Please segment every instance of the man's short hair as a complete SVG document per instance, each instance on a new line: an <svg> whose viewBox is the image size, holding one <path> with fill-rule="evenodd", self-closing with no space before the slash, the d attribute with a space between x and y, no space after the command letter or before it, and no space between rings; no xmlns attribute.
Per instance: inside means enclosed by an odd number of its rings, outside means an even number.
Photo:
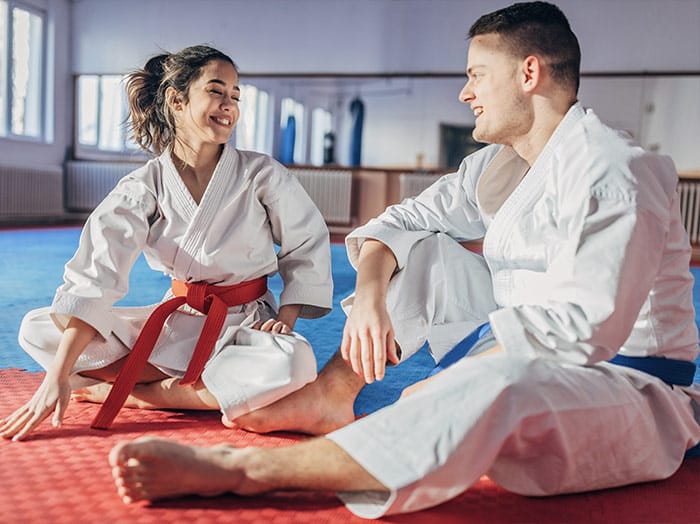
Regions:
<svg viewBox="0 0 700 524"><path fill-rule="evenodd" d="M469 29L469 39L479 35L496 33L501 36L512 55L522 59L532 54L540 57L549 68L555 81L578 92L580 73L580 49L578 41L571 29L568 20L558 7L546 2L536 1L515 4L482 16Z"/></svg>

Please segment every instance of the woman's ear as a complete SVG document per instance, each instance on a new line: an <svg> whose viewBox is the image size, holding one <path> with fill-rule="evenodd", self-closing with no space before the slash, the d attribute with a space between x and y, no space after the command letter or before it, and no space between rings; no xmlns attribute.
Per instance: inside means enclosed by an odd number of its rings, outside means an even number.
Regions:
<svg viewBox="0 0 700 524"><path fill-rule="evenodd" d="M183 103L181 95L171 86L166 89L165 96L166 102L172 111L178 111L182 109Z"/></svg>
<svg viewBox="0 0 700 524"><path fill-rule="evenodd" d="M541 78L541 64L539 58L533 55L529 55L521 62L522 84L523 90L527 92L531 92L539 85Z"/></svg>

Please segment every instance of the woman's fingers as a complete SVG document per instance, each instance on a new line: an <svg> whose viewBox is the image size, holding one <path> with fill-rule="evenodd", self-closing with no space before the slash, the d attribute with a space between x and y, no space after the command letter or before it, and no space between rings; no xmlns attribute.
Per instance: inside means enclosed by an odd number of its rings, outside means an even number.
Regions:
<svg viewBox="0 0 700 524"><path fill-rule="evenodd" d="M285 323L279 320L275 319L269 319L263 323L258 322L253 325L253 329L258 329L265 332L270 332L274 334L287 334L292 332L291 328Z"/></svg>

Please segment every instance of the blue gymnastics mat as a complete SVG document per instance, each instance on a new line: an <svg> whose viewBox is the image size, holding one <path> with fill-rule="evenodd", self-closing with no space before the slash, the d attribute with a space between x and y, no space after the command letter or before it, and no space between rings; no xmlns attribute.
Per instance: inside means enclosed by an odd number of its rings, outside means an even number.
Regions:
<svg viewBox="0 0 700 524"><path fill-rule="evenodd" d="M62 281L63 266L77 248L80 232L78 227L34 228L0 231L0 345L0 369L18 368L28 371L43 371L40 367L18 347L17 332L22 318L29 310L50 305L55 291ZM345 316L339 305L340 300L350 294L354 287L355 273L350 265L343 244L332 244L331 248L334 286L333 310L329 315L317 320L299 320L295 328L308 339L314 348L320 369L339 347ZM388 368L386 377L383 381L366 386L358 398L355 408L357 414L368 413L396 400L404 387L426 376L435 364L425 348L398 368ZM143 305L158 302L169 285L169 278L150 269L141 256L131 271L129 293L119 304L124 305ZM696 323L700 324L700 268L690 267L695 279L694 298L696 313ZM270 288L278 295L282 287L281 279L276 276L270 279ZM696 375L696 381L700 381L700 370Z"/></svg>
<svg viewBox="0 0 700 524"><path fill-rule="evenodd" d="M80 233L80 227L61 227L57 228L34 228L0 231L0 340L0 369L18 368L28 371L44 371L41 367L22 351L17 342L17 333L21 320L25 313L33 309L50 305L56 289L62 282L63 266L71 258L77 247ZM295 328L308 339L314 349L320 369L339 347L345 318L338 303L354 289L355 272L348 261L343 244L331 244L334 289L332 313L315 320L300 319ZM369 413L396 400L406 386L426 376L435 364L425 348L398 368L388 368L385 380L366 386L356 401L355 410L358 415ZM137 261L130 275L129 294L120 301L120 305L144 305L158 302L170 284L167 276L151 270L142 255ZM277 275L269 281L270 288L278 297L282 287L281 278Z"/></svg>

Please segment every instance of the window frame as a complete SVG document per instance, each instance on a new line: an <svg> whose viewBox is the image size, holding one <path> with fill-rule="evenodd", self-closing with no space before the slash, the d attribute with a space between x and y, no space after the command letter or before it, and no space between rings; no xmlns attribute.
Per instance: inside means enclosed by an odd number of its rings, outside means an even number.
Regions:
<svg viewBox="0 0 700 524"><path fill-rule="evenodd" d="M47 116L48 100L47 64L48 46L48 24L49 20L47 11L20 0L5 0L0 3L0 8L5 10L7 29L5 37L6 53L0 59L5 62L6 74L4 89L6 97L3 120L0 124L0 139L5 140L23 141L37 143L48 143L49 134L47 128L48 120ZM39 69L40 76L38 98L39 132L37 136L33 136L25 134L15 134L12 128L13 110L13 91L12 78L13 74L12 61L14 49L14 26L13 13L14 9L20 9L40 18L41 22L41 41L40 45L41 59Z"/></svg>
<svg viewBox="0 0 700 524"><path fill-rule="evenodd" d="M102 99L102 77L120 77L120 85L124 82L126 75L117 73L106 74L102 73L79 73L73 75L73 158L77 160L87 160L121 162L137 162L146 161L153 156L140 148L128 149L126 145L128 141L128 132L122 133L122 149L116 150L100 149L100 134L102 127ZM96 122L96 145L84 144L80 143L80 92L79 85L81 77L97 77Z"/></svg>

